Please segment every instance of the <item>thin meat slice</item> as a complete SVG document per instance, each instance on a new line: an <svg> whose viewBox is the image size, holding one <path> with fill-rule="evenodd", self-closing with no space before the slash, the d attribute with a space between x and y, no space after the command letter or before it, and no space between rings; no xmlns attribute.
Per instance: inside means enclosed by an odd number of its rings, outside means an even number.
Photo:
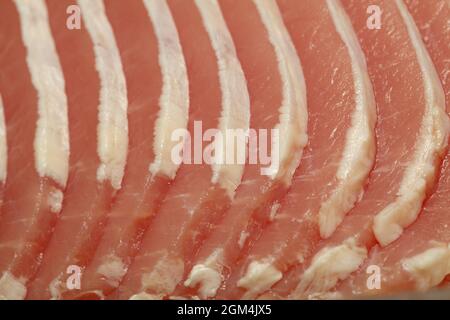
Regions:
<svg viewBox="0 0 450 320"><path fill-rule="evenodd" d="M335 298L345 298L358 296L388 295L397 292L418 290L425 291L440 284L450 272L450 234L449 225L450 217L448 212L449 200L450 171L448 156L443 167L443 172L437 189L425 206L423 211L417 221L405 231L401 238L384 248L378 245L371 249L369 256L356 273L335 288L330 295Z"/></svg>
<svg viewBox="0 0 450 320"><path fill-rule="evenodd" d="M185 265L201 239L202 234L229 203L236 187L240 183L244 164L215 161L210 163L202 159L203 149L198 144L198 139L215 129L224 136L226 131L232 129L247 132L249 124L249 100L245 79L235 53L235 49L216 2L212 1L196 1L170 0L168 5L177 27L187 66L189 80L191 108L186 142L183 155L184 161L154 220L146 231L141 246L122 283L114 294L121 298L160 298L172 292L184 275ZM218 161L224 152L220 145L216 148ZM204 142L205 153L210 144Z"/></svg>
<svg viewBox="0 0 450 320"><path fill-rule="evenodd" d="M417 221L405 231L401 238L384 248L376 245L371 251L369 257L359 270L335 289L335 297L344 297L358 295L385 295L401 291L426 290L438 285L450 272L450 214L448 210L450 206L450 180L449 153L442 167L442 173L436 190L426 203ZM450 30L448 22L450 11L446 1L439 0L424 1L406 1L407 8L414 19L427 49L439 75L447 98L446 103L447 113L450 113L450 77L450 62L447 57L450 50Z"/></svg>
<svg viewBox="0 0 450 320"><path fill-rule="evenodd" d="M28 1L2 1L0 7L0 40L2 51L0 58L0 83L8 134L8 145L12 146L8 151L8 180L5 187L4 203L0 221L0 297L8 299L24 299L26 292L26 285L36 272L42 259L42 255L50 237L53 226L57 220L62 205L63 195L67 180L69 163L69 144L67 102L63 75L50 30L46 7L43 1Z"/></svg>
<svg viewBox="0 0 450 320"><path fill-rule="evenodd" d="M445 98L441 84L432 61L421 39L414 22L402 0L396 0L397 10L401 17L408 33L422 73L424 91L424 97L426 106L423 121L416 144L412 161L404 173L395 201L387 206L377 214L374 220L373 231L379 243L384 246L399 238L405 228L415 221L419 213L428 189L433 186L435 176L446 147L450 124L448 117L445 112Z"/></svg>
<svg viewBox="0 0 450 320"><path fill-rule="evenodd" d="M202 246L196 258L195 264L183 285L192 288L183 294L197 295L203 298L214 297L235 262L246 250L247 245L256 239L270 218L269 211L264 209L283 196L291 183L292 176L300 161L303 148L306 143L307 112L306 107L306 90L301 65L289 35L284 25L275 1L248 1L224 0L219 2L229 28L237 47L237 52L247 79L251 100L251 128L260 134L264 129L279 135L279 143L272 134L272 140L267 140L270 145L272 174L264 174L265 165L261 163L257 165L247 165L241 186L237 189L235 199L220 221L213 228L210 236ZM264 151L266 141L259 139L257 148L259 152Z"/></svg>
<svg viewBox="0 0 450 320"><path fill-rule="evenodd" d="M129 105L128 113L129 129L129 151L123 186L112 207L102 238L92 261L83 273L81 284L82 292L76 297L102 297L108 294L118 285L137 251L142 236L168 188L170 180L174 178L178 167L170 158L173 145L170 132L180 129L185 129L188 119L189 95L186 68L176 29L166 5L165 1L155 0L143 2L133 1L126 5L121 0L105 1L106 12L115 34L121 55L127 82Z"/></svg>
<svg viewBox="0 0 450 320"><path fill-rule="evenodd" d="M92 29L92 14L99 14L99 25L104 27L105 19L102 15L100 2L92 2L90 9L95 11L82 10L86 24L79 30L72 30L65 27L67 18L67 8L74 2L66 1L47 0L46 4L48 9L51 29L64 73L69 104L69 120L71 152L69 180L62 212L50 242L45 252L40 269L33 282L27 295L27 299L58 299L66 297L68 291L79 288L68 286L68 278L73 274L74 266L80 270L86 266L93 254L99 239L106 215L116 190L120 187L124 152L126 153L127 134L126 113L126 88L117 53L110 49L114 44L105 40L109 53L105 55L99 52L99 40ZM124 145L113 147L109 150L102 150L102 143L109 143L110 137L104 135L116 135L117 141ZM109 166L118 174L106 180L102 177L102 171ZM117 123L114 131L107 127L109 121ZM98 30L98 34L108 33L108 27ZM105 59L110 59L115 65L108 65ZM106 68L115 74L111 76ZM110 34L104 39L112 39ZM114 117L106 116L113 113ZM113 166L112 161L117 161Z"/></svg>
<svg viewBox="0 0 450 320"><path fill-rule="evenodd" d="M343 4L357 33L367 60L369 74L373 84L378 110L377 141L377 154L375 166L370 176L368 186L363 198L329 239L320 242L313 255L302 264L293 269L276 288L276 294L284 295L292 289L291 298L323 296L341 280L345 279L360 266L367 257L367 253L378 241L385 244L399 236L403 227L417 215L426 196L434 184L440 159L447 143L448 121L443 105L438 98L438 87L433 81L430 89L430 81L434 79L435 71L424 57L424 51L418 49L417 42L411 35L410 30L398 8L398 1L380 1L370 2L349 0ZM370 4L383 8L382 27L378 29L367 29L367 17L366 10Z"/></svg>
<svg viewBox="0 0 450 320"><path fill-rule="evenodd" d="M1 215L1 209L3 202L4 188L7 176L7 157L8 159L7 150L7 140L5 120L4 115L4 111L3 100L0 93L0 217Z"/></svg>
<svg viewBox="0 0 450 320"><path fill-rule="evenodd" d="M275 284L288 269L306 257L321 238L321 230L326 231L325 235L330 234L361 195L364 183L372 167L375 156L375 122L376 118L375 101L364 58L357 39L348 19L332 6L327 6L327 2L314 0L307 1L279 0L278 4L287 28L303 63L308 97L308 118L310 131L308 144L305 149L303 159L295 174L291 188L285 198L278 204L273 206L273 221L238 264L218 297L229 298L254 298ZM322 224L321 214L330 224ZM333 89L323 90L331 85Z"/></svg>

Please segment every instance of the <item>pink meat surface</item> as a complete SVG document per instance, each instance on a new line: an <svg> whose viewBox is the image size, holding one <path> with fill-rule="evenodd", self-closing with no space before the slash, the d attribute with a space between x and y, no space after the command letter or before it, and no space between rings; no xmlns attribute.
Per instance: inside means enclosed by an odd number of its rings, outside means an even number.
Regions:
<svg viewBox="0 0 450 320"><path fill-rule="evenodd" d="M363 197L357 205L348 215L330 238L320 241L309 257L301 264L290 270L272 291L275 296L299 298L322 296L334 287L336 283L348 277L350 273L357 270L371 248L377 244L373 229L374 217L387 206L396 200L400 184L406 168L413 158L413 154L426 108L423 77L417 57L405 24L394 1L378 1L372 2L347 0L342 2L356 31L367 60L368 70L373 84L378 113L377 129L377 151L376 162ZM378 5L383 10L382 29L367 29L367 15L366 10L370 4ZM324 263L325 258L331 257L330 263ZM430 182L428 190L433 186Z"/></svg>
<svg viewBox="0 0 450 320"><path fill-rule="evenodd" d="M377 245L371 251L369 257L357 272L335 289L339 297L348 297L356 295L368 296L373 295L386 295L402 291L427 290L439 284L450 271L448 263L450 236L450 200L449 196L450 188L450 179L449 156L448 153L442 167L439 183L429 200L426 202L419 218L404 234L399 240L384 248ZM450 81L449 77L450 63L447 58L450 51L450 31L448 19L450 13L446 1L433 0L428 2L418 1L406 1L407 5L421 33L424 42L440 76L446 95L447 112L450 112ZM422 263L421 267L411 264L413 256L419 256ZM377 280L374 271L379 272L379 280ZM424 253L428 252L428 258Z"/></svg>
<svg viewBox="0 0 450 320"><path fill-rule="evenodd" d="M210 165L202 161L198 164L193 163L195 154L199 152L192 149L191 156L192 164L182 164L170 189L163 201L153 221L144 234L140 249L118 289L114 294L121 298L129 298L133 295L144 291L150 294L163 295L170 293L181 279L184 273L185 264L189 263L189 258L202 239L202 235L229 204L230 200L225 190L217 184L212 183L212 169ZM193 1L169 0L168 4L178 30L181 44L185 58L188 72L190 95L190 109L188 129L191 136L194 140L194 127L201 122L203 132L211 128L217 128L219 119L221 115L221 90L219 82L217 60L208 35L203 25L201 17Z"/></svg>
<svg viewBox="0 0 450 320"><path fill-rule="evenodd" d="M355 91L352 72L351 58L334 25L325 1L301 1L279 0L278 4L302 62L307 86L308 102L309 140L301 163L295 174L291 188L281 202L275 205L273 222L264 230L260 237L246 253L234 269L232 275L218 296L228 298L253 298L262 291L267 290L281 275L310 254L321 238L318 223L318 212L338 183L336 175L343 151L347 133L351 124L351 116L355 108ZM251 262L260 263L267 268L250 288L238 285L239 280L245 276ZM268 283L264 283L264 274L270 277L271 270L276 272ZM256 282L262 282L261 287L257 287ZM331 50L334 54L330 55Z"/></svg>

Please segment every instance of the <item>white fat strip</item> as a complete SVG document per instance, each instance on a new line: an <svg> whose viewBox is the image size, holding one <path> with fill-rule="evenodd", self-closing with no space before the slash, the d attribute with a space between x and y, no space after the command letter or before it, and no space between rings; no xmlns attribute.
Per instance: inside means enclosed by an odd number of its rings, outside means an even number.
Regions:
<svg viewBox="0 0 450 320"><path fill-rule="evenodd" d="M196 5L201 15L204 26L208 34L217 59L219 72L219 78L222 96L222 109L219 121L219 130L225 138L227 130L242 130L248 133L250 118L250 101L245 77L240 63L237 56L235 47L231 36L223 17L217 0L211 0L207 1L199 0L195 0ZM217 163L212 164L213 172L212 182L217 183L226 190L229 196L233 198L235 190L241 182L245 164L236 163L234 164L227 164L224 157L232 151L236 155L236 150L227 150L231 143L223 143L223 152L217 152ZM237 140L236 144L245 143Z"/></svg>
<svg viewBox="0 0 450 320"><path fill-rule="evenodd" d="M162 93L159 100L160 108L155 127L155 139L153 145L155 157L154 161L150 166L150 170L153 175L161 174L173 179L179 166L171 158L171 152L173 148L178 142L171 140L171 135L175 130L186 129L188 120L189 106L189 92L187 70L177 30L168 6L165 0L144 0L144 4L146 8L157 37L159 53L159 63L161 70L163 81Z"/></svg>
<svg viewBox="0 0 450 320"><path fill-rule="evenodd" d="M424 291L439 285L450 272L450 244L442 243L434 243L431 247L420 253L402 260L402 268L411 275L415 283L416 288L419 290Z"/></svg>
<svg viewBox="0 0 450 320"><path fill-rule="evenodd" d="M279 122L275 127L279 132L279 136L282 137L278 147L272 140L272 150L278 150L278 166L273 167L273 171L269 175L274 179L280 180L288 186L291 184L292 177L301 160L303 149L307 142L307 129L308 117L306 91L306 86L300 60L298 56L289 34L284 24L279 8L274 0L261 1L253 0L265 27L268 33L270 42L274 49L282 82L282 103L279 109Z"/></svg>
<svg viewBox="0 0 450 320"><path fill-rule="evenodd" d="M223 253L222 249L217 249L206 259L204 263L196 264L192 269L184 283L184 286L194 288L198 286L198 292L201 299L211 298L215 296L223 280L222 273L222 267Z"/></svg>
<svg viewBox="0 0 450 320"><path fill-rule="evenodd" d="M50 177L62 187L66 185L69 169L69 147L68 108L67 97L65 91L65 81L50 28L47 10L43 0L16 0L15 4L19 13L23 41L27 51L26 61L31 77L32 83L37 92L38 117L34 142L35 160L36 170L41 177Z"/></svg>
<svg viewBox="0 0 450 320"><path fill-rule="evenodd" d="M320 250L314 257L310 265L305 271L297 287L290 295L293 298L303 298L320 294L326 293L336 285L341 280L345 279L353 272L357 270L367 257L368 253L365 247L358 246L357 241L353 238L349 238L339 245L331 247L326 247Z"/></svg>
<svg viewBox="0 0 450 320"><path fill-rule="evenodd" d="M101 87L100 89L99 122L97 132L97 147L99 156L101 163L98 169L97 177L100 181L109 180L114 189L120 189L127 157L128 145L128 127L127 110L128 104L126 82L118 48L114 36L112 28L107 18L103 2L100 0L78 0L86 28L92 40L94 49L96 68L100 78Z"/></svg>

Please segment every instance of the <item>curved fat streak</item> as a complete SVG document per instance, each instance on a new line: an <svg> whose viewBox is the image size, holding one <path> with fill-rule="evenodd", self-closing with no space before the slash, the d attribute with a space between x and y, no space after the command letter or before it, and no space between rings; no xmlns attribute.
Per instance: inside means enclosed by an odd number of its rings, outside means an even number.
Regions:
<svg viewBox="0 0 450 320"><path fill-rule="evenodd" d="M305 271L296 289L290 294L290 298L302 298L306 297L310 298L319 297L335 286L338 281L346 278L362 264L367 257L368 253L366 248L357 246L356 238L349 238L340 245L333 247L326 247L319 251L314 257L310 265Z"/></svg>
<svg viewBox="0 0 450 320"><path fill-rule="evenodd" d="M0 181L4 183L6 181L7 173L7 150L6 129L5 125L4 112L3 101L1 95L0 96Z"/></svg>
<svg viewBox="0 0 450 320"><path fill-rule="evenodd" d="M155 139L153 146L155 157L154 161L150 166L150 170L153 175L161 174L173 179L179 166L171 158L171 151L177 142L171 140L172 133L178 130L186 129L188 120L189 104L189 93L187 71L185 62L176 27L169 9L165 0L144 0L144 4L146 8L154 29L157 38L159 51L159 62L163 79L163 84L162 93L159 102L160 106L160 110L155 127Z"/></svg>
<svg viewBox="0 0 450 320"><path fill-rule="evenodd" d="M35 160L36 169L40 177L50 177L62 187L66 185L69 169L69 148L68 105L65 89L65 81L50 29L47 11L44 1L40 0L16 0L15 2L20 18L22 38L27 51L27 63L33 85L37 91L38 101L38 117L34 142Z"/></svg>
<svg viewBox="0 0 450 320"><path fill-rule="evenodd" d="M155 296L160 296L162 297L172 292L181 281L184 273L184 262L182 259L175 257L171 257L167 252L163 252L164 255L150 272L143 273L141 276L141 289L142 289L138 295L144 294L145 295L147 291L153 292Z"/></svg>
<svg viewBox="0 0 450 320"><path fill-rule="evenodd" d="M282 91L283 97L282 104L279 110L279 122L276 127L279 131L279 136L282 137L279 147L272 142L272 150L279 150L278 157L278 166L274 168L270 175L273 179L279 179L289 186L291 182L294 172L298 166L301 159L303 149L307 142L307 129L308 115L307 108L306 87L303 73L300 61L288 32L283 21L277 5L274 0L261 1L253 0L257 8L263 23L268 33L270 42L274 48L283 85Z"/></svg>
<svg viewBox="0 0 450 320"><path fill-rule="evenodd" d="M427 290L440 284L449 273L450 275L450 244L442 243L438 243L434 242L431 247L424 251L411 257L403 259L401 263L403 269L410 274L415 283L416 289L423 291Z"/></svg>
<svg viewBox="0 0 450 320"><path fill-rule="evenodd" d="M356 95L356 105L352 117L352 125L347 134L345 146L341 162L337 172L338 186L330 197L321 206L319 213L319 224L322 236L329 236L343 219L345 214L351 209L362 191L364 182L373 165L375 154L375 130L376 114L375 101L372 86L369 78L364 55L348 18L338 1L328 1L329 10L337 30L348 50L352 61L352 66ZM253 261L249 266L245 274L239 281L238 286L247 289L246 298L251 298L268 289L279 280L280 271L267 261Z"/></svg>
<svg viewBox="0 0 450 320"><path fill-rule="evenodd" d="M369 76L364 54L360 46L356 35L348 17L339 1L328 0L327 5L337 31L348 50L351 61L355 92L355 109L352 115L351 126L348 130L343 153L336 176L338 180L337 187L322 205L319 211L319 221L320 233L323 238L329 237L343 220L345 215L353 206L363 191L363 187L367 177L374 163L376 146L375 138L376 106L372 85Z"/></svg>
<svg viewBox="0 0 450 320"><path fill-rule="evenodd" d="M247 269L246 273L237 283L237 287L243 288L247 290L241 299L253 299L259 294L269 289L277 282L282 278L282 272L275 268L271 262L271 261L264 262L260 261L252 261L249 265Z"/></svg>
<svg viewBox="0 0 450 320"><path fill-rule="evenodd" d="M81 9L85 24L94 46L96 68L99 74L101 85L100 94L99 117L99 122L97 131L98 139L97 151L101 162L97 172L97 179L100 181L109 180L114 189L120 189L125 167L128 145L128 133L127 110L128 103L126 83L122 65L113 32L106 15L104 5L101 0L77 0Z"/></svg>
<svg viewBox="0 0 450 320"><path fill-rule="evenodd" d="M204 26L208 34L218 61L219 77L222 95L222 109L221 116L219 120L219 130L225 138L227 131L231 130L236 131L240 130L248 135L249 124L250 120L250 104L246 81L230 34L223 17L217 0L204 1L200 0L196 0L195 3L202 17ZM231 164L227 164L225 158L226 154L236 154L235 150L228 150L232 143L225 143L219 148L215 163L212 165L213 171L212 183L217 183L226 190L229 196L233 198L235 190L241 181L244 168L244 164L237 163ZM247 143L238 139L237 144Z"/></svg>
<svg viewBox="0 0 450 320"><path fill-rule="evenodd" d="M373 230L378 241L384 246L397 239L402 233L404 228L414 222L419 213L429 187L434 181L438 166L438 161L447 146L450 125L448 117L445 111L445 99L444 92L436 71L415 24L404 3L400 0L396 0L397 7L403 19L413 46L415 50L422 74L424 85L426 105L418 140L415 147L414 158L406 170L400 185L396 201L390 204L379 213L374 220Z"/></svg>
<svg viewBox="0 0 450 320"><path fill-rule="evenodd" d="M130 297L129 300L161 300L163 299L163 295L154 295L143 292L136 294Z"/></svg>
<svg viewBox="0 0 450 320"><path fill-rule="evenodd" d="M269 40L274 48L283 85L283 100L279 110L279 122L276 127L279 131L279 136L283 136L282 143L278 146L272 144L272 148L279 148L278 165L269 175L274 179L280 180L287 185L291 184L292 176L300 161L303 149L307 142L307 123L308 117L306 103L306 87L300 61L289 35L285 27L277 5L274 0L261 1L253 0L269 36ZM222 282L221 269L220 263L216 262L218 254L214 253L205 263L194 266L184 285L192 287L200 284L199 293L202 298L214 296ZM250 273L240 284L245 288L248 283L261 282L267 283L279 280L277 271L269 272L270 267L261 267L251 268ZM262 290L266 286L259 284L258 289ZM254 286L252 293L257 290Z"/></svg>
<svg viewBox="0 0 450 320"><path fill-rule="evenodd" d="M194 288L198 286L198 290L199 296L202 299L213 297L216 295L217 291L224 280L222 275L223 263L223 249L216 249L205 261L204 263L195 265L192 269L187 279L185 280L184 285L188 287Z"/></svg>

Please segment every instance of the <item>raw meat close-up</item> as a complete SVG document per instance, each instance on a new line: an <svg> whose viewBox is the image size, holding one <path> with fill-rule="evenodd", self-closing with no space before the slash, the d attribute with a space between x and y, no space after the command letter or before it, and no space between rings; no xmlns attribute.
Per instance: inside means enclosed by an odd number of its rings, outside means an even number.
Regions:
<svg viewBox="0 0 450 320"><path fill-rule="evenodd" d="M448 150L450 123L450 0L0 0L0 300L56 300L281 299L365 299L440 292L450 300L450 157Z"/></svg>

